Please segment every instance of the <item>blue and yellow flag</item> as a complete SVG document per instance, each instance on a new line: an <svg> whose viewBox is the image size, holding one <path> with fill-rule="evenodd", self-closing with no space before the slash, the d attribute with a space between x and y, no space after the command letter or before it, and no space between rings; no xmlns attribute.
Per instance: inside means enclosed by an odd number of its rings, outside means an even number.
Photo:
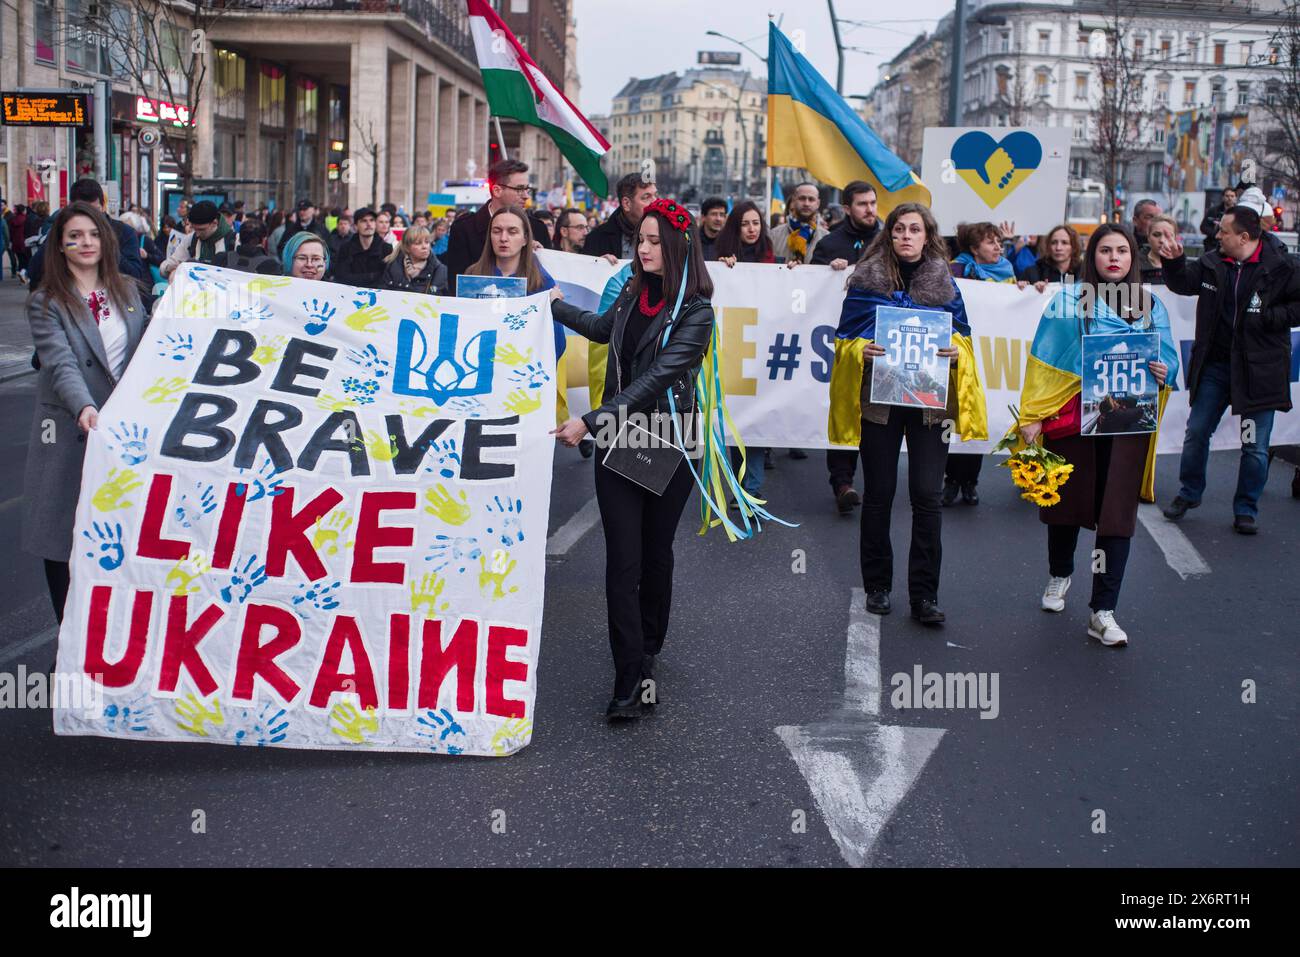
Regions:
<svg viewBox="0 0 1300 957"><path fill-rule="evenodd" d="M784 215L786 210L786 204L784 199L783 192L779 178L774 177L773 182L772 193L770 199L770 214Z"/></svg>
<svg viewBox="0 0 1300 957"><path fill-rule="evenodd" d="M841 188L853 180L867 181L877 189L878 211L882 217L899 204L912 201L931 205L930 192L905 162L891 152L868 125L794 47L773 23L769 23L767 157L768 166L804 168L825 183Z"/></svg>

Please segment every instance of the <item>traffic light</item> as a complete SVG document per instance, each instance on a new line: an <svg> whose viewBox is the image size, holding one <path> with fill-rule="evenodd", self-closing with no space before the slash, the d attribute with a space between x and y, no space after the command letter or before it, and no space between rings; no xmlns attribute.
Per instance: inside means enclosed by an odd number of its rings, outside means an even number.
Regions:
<svg viewBox="0 0 1300 957"><path fill-rule="evenodd" d="M1274 226L1272 230L1277 231L1282 230L1283 208L1281 205L1273 207Z"/></svg>
<svg viewBox="0 0 1300 957"><path fill-rule="evenodd" d="M500 145L496 138L492 138L489 144L489 165L494 165L501 160L501 154Z"/></svg>

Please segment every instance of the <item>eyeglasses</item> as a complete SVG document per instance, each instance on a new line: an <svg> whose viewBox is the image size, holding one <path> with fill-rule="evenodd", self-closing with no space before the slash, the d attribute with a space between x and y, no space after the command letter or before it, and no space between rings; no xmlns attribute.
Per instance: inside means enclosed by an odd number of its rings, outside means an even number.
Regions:
<svg viewBox="0 0 1300 957"><path fill-rule="evenodd" d="M515 192L519 195L524 196L530 195L533 193L533 189L530 185L514 186L509 186L503 185L499 188L503 190L509 190Z"/></svg>
<svg viewBox="0 0 1300 957"><path fill-rule="evenodd" d="M295 256L292 262L299 264L314 267L323 267L326 263L325 259L318 257L309 258L302 256Z"/></svg>
<svg viewBox="0 0 1300 957"><path fill-rule="evenodd" d="M584 222L585 223L571 224L562 228L569 229L583 231L590 231L590 225Z"/></svg>

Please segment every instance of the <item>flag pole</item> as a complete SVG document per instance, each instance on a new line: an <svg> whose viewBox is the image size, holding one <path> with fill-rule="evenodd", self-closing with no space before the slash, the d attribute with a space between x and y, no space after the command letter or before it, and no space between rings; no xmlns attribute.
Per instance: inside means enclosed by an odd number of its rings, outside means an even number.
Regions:
<svg viewBox="0 0 1300 957"><path fill-rule="evenodd" d="M503 134L498 117L494 115L492 119L495 126L501 159L505 160L509 158L505 144Z"/></svg>
<svg viewBox="0 0 1300 957"><path fill-rule="evenodd" d="M771 207L773 199L773 168L768 164L766 175L766 215L767 223L771 223L772 211Z"/></svg>

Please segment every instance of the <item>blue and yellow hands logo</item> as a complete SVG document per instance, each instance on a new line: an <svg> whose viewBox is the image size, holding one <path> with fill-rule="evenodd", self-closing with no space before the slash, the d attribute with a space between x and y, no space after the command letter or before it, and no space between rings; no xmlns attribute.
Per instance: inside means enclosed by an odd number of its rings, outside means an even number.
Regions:
<svg viewBox="0 0 1300 957"><path fill-rule="evenodd" d="M1033 134L1023 131L1011 132L999 142L983 131L971 131L960 136L953 144L950 155L957 173L990 209L994 209L1022 183L1038 169L1042 159L1042 145Z"/></svg>

